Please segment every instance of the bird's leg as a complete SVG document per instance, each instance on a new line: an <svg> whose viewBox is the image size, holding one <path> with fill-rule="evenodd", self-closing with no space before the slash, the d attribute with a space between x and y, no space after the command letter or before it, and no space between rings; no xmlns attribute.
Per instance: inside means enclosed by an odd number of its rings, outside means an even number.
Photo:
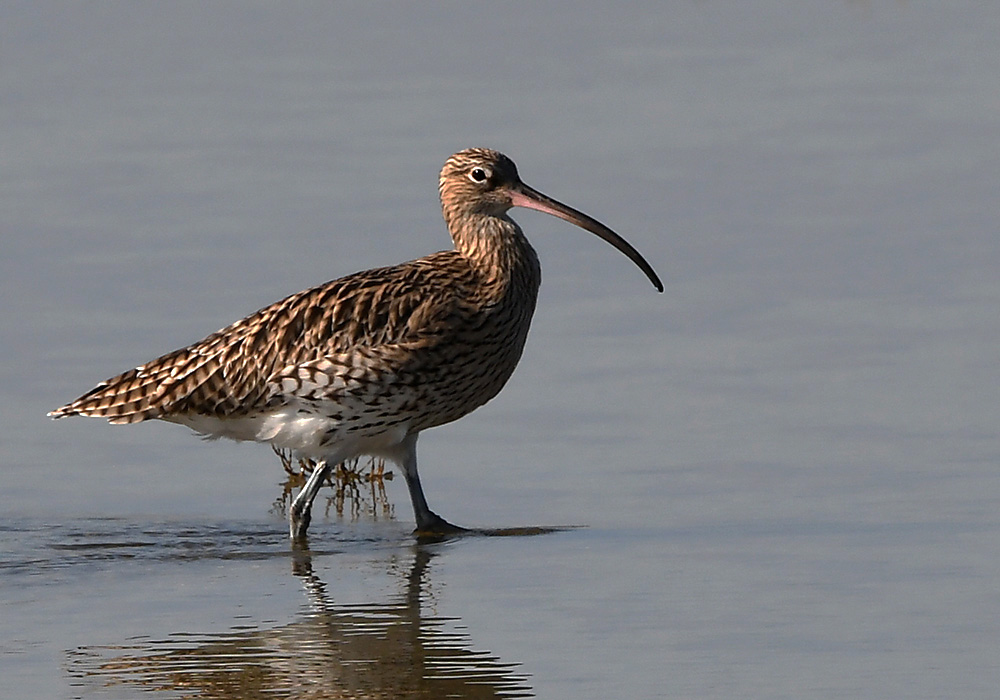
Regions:
<svg viewBox="0 0 1000 700"><path fill-rule="evenodd" d="M415 535L436 535L463 533L465 529L450 523L429 509L422 488L417 470L416 449L416 435L411 435L404 446L406 452L401 464L411 499L416 521Z"/></svg>
<svg viewBox="0 0 1000 700"><path fill-rule="evenodd" d="M289 515L290 537L297 542L301 542L305 539L307 530L311 520L311 507L316 496L331 469L329 461L323 461L315 468L289 508Z"/></svg>

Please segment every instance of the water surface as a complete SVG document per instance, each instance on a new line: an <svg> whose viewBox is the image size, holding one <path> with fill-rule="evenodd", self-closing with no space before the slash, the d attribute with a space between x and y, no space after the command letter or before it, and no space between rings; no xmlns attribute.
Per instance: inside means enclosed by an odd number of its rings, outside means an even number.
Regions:
<svg viewBox="0 0 1000 700"><path fill-rule="evenodd" d="M540 6L312 4L9 5L0 24L0 207L0 340L0 697L425 697L662 698L992 698L1000 684L1000 400L1000 242L996 204L1000 11L989 4L762 3ZM539 251L545 279L525 357L505 391L480 412L420 437L421 474L431 506L454 522L476 528L572 527L537 537L476 537L416 546L402 480L387 482L385 507L316 517L309 557L290 550L279 508L285 473L266 447L197 441L175 425L112 427L85 420L48 421L43 415L106 377L193 341L289 293L359 269L410 259L449 246L436 199L436 173L448 154L473 144L497 147L512 156L526 182L608 223L641 250L667 284L659 296L628 260L597 239L535 212L514 213Z"/></svg>

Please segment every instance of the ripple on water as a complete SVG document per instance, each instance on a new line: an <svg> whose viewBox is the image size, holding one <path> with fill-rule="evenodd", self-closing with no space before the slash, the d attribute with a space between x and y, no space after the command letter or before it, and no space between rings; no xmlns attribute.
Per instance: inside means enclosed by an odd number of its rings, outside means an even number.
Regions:
<svg viewBox="0 0 1000 700"><path fill-rule="evenodd" d="M0 526L0 580L52 576L55 583L61 578L59 574L126 562L157 562L207 560L259 560L289 556L290 550L286 530L272 522L237 521L215 522L139 522L115 518L90 518L58 523L29 520L7 521ZM365 541L355 536L346 540L334 537L318 544L322 547L350 547L352 540L359 543Z"/></svg>

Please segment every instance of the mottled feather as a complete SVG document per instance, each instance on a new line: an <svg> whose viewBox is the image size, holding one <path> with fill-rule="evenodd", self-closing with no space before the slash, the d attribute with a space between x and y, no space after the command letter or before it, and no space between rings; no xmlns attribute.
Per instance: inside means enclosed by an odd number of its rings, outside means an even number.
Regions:
<svg viewBox="0 0 1000 700"><path fill-rule="evenodd" d="M505 318L505 325L530 314L523 306L512 315L509 294L483 279L482 272L456 251L445 251L400 265L360 272L296 294L268 306L190 346L174 351L104 382L71 403L51 413L56 417L75 415L107 417L114 424L195 414L227 419L245 417L296 403L351 404L396 390L427 398L435 376L449 374L458 381L464 373L452 363L493 348L481 356L488 366L489 355L500 353L515 363L523 345L522 333L497 338L482 331ZM426 416L420 423L437 425L461 409L442 405L443 416ZM492 385L507 371L484 383Z"/></svg>
<svg viewBox="0 0 1000 700"><path fill-rule="evenodd" d="M521 355L535 307L541 276L537 255L507 211L513 206L533 208L564 218L608 241L635 262L661 292L663 284L638 252L606 226L534 190L521 182L512 160L489 149L469 149L447 159L438 181L442 211L456 248L395 266L360 272L287 297L203 339L108 380L50 415L57 418L70 415L101 416L113 423L134 423L154 418L184 424L208 436L263 441L324 462L314 471L290 509L291 533L296 539L304 536L313 499L331 463L363 454L387 456L403 466L418 525L424 531L451 527L427 507L416 470L416 436L421 430L456 420L496 396L511 375Z"/></svg>

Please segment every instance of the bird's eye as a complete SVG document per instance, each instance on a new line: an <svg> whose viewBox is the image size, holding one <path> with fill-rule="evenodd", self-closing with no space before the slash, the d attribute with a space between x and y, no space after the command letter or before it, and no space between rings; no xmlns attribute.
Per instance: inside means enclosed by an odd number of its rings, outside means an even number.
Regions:
<svg viewBox="0 0 1000 700"><path fill-rule="evenodd" d="M482 183L488 180L491 174L488 169L481 167L474 167L469 173L469 178L476 183Z"/></svg>

